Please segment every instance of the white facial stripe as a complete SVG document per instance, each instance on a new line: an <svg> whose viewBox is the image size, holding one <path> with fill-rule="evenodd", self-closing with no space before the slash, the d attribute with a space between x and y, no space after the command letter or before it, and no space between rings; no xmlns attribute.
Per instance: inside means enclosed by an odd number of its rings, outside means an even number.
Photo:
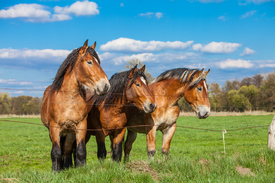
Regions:
<svg viewBox="0 0 275 183"><path fill-rule="evenodd" d="M140 77L141 81L146 85L146 80L142 77Z"/></svg>
<svg viewBox="0 0 275 183"><path fill-rule="evenodd" d="M95 61L99 64L99 62L94 56Z"/></svg>
<svg viewBox="0 0 275 183"><path fill-rule="evenodd" d="M89 87L83 84L82 85L84 88L85 89L89 90Z"/></svg>
<svg viewBox="0 0 275 183"><path fill-rule="evenodd" d="M203 81L206 92L207 90L207 86L205 81Z"/></svg>

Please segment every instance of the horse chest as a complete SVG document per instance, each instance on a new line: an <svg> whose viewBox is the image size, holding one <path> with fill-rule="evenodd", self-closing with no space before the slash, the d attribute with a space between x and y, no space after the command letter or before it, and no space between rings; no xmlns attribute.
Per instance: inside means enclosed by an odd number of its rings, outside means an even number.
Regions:
<svg viewBox="0 0 275 183"><path fill-rule="evenodd" d="M68 128L75 128L75 127L78 123L82 122L86 115L87 115L86 113L85 106L80 104L81 105L73 105L65 107L60 107L59 109L59 113L55 113L54 118L55 122L59 124L61 126L65 126Z"/></svg>
<svg viewBox="0 0 275 183"><path fill-rule="evenodd" d="M172 107L171 107L167 109L157 109L160 111L157 111L157 116L156 114L154 118L155 125L159 125L160 127L163 126L167 125L171 125L175 123L179 115L179 110L178 106L174 106Z"/></svg>

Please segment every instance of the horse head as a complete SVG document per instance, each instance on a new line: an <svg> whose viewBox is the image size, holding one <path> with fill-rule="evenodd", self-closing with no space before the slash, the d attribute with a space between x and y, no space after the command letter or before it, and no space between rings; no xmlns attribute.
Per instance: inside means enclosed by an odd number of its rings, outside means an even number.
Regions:
<svg viewBox="0 0 275 183"><path fill-rule="evenodd" d="M207 71L202 71L205 69L202 69L194 74L192 79L190 75L190 79L186 87L186 91L184 93L184 97L187 102L188 102L195 111L199 119L203 119L207 118L210 114L210 104L208 96L208 87L206 84L206 78L210 70L210 69Z"/></svg>
<svg viewBox="0 0 275 183"><path fill-rule="evenodd" d="M148 86L148 81L147 83L146 77L144 73L145 69L145 64L141 69L137 69L137 65L133 68L132 68L128 76L128 81L126 84L126 97L128 102L133 104L139 108L140 110L144 110L145 113L150 113L154 111L156 107L155 100Z"/></svg>
<svg viewBox="0 0 275 183"><path fill-rule="evenodd" d="M95 93L99 95L103 95L107 93L108 92L110 88L110 84L108 79L105 73L101 67L100 64L100 60L95 50L96 46L96 41L90 48L88 45L88 41L87 39L83 46L79 49L77 60L75 64L75 69L74 69L77 80L84 88L89 90L93 93Z"/></svg>

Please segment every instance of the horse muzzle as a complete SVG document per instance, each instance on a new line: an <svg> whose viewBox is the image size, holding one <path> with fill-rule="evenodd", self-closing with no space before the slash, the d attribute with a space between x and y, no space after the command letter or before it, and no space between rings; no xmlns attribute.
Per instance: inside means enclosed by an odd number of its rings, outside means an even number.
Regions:
<svg viewBox="0 0 275 183"><path fill-rule="evenodd" d="M150 113L154 112L155 108L156 110L157 105L153 103L149 102L145 102L143 106L144 112L146 113Z"/></svg>
<svg viewBox="0 0 275 183"><path fill-rule="evenodd" d="M100 79L97 83L97 85L96 83L97 87L95 91L97 95L103 95L107 94L110 88L110 84L108 80L104 79Z"/></svg>
<svg viewBox="0 0 275 183"><path fill-rule="evenodd" d="M203 119L207 118L210 114L210 108L209 108L205 106L198 106L197 109L197 116L199 119Z"/></svg>

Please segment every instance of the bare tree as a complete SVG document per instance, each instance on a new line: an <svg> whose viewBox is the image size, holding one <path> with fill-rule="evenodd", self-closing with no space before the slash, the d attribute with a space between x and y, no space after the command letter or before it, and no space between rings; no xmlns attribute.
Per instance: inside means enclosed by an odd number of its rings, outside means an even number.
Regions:
<svg viewBox="0 0 275 183"><path fill-rule="evenodd" d="M240 82L237 78L232 81L227 80L223 86L222 89L224 92L229 92L231 90L239 90L240 86Z"/></svg>
<svg viewBox="0 0 275 183"><path fill-rule="evenodd" d="M262 75L258 74L252 77L253 83L256 87L260 88L262 84L262 82L264 78Z"/></svg>
<svg viewBox="0 0 275 183"><path fill-rule="evenodd" d="M140 68L144 66L143 62L137 59L134 59L130 60L123 66L128 70L132 68L136 65L140 66L138 67ZM150 84L154 79L154 78L149 72L147 68L145 69L145 73L148 83Z"/></svg>
<svg viewBox="0 0 275 183"><path fill-rule="evenodd" d="M244 77L246 78L243 78L240 84L241 88L243 86L248 86L253 84L253 79L249 77Z"/></svg>

